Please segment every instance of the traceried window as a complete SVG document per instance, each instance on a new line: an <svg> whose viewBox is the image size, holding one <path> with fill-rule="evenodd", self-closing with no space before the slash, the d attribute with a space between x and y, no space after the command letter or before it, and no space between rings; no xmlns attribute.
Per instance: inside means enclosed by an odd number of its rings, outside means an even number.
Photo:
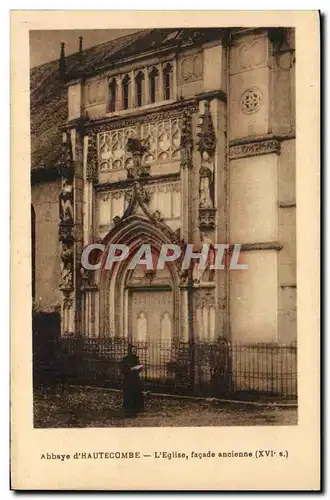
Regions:
<svg viewBox="0 0 330 500"><path fill-rule="evenodd" d="M163 87L164 97L163 95L164 100L168 100L171 99L171 77L172 67L169 63L164 67L163 72Z"/></svg>
<svg viewBox="0 0 330 500"><path fill-rule="evenodd" d="M156 101L157 84L158 76L158 70L154 67L150 73L149 76L149 89L150 103L155 103Z"/></svg>
<svg viewBox="0 0 330 500"><path fill-rule="evenodd" d="M108 107L107 111L110 112L114 112L116 109L116 81L114 77L110 82L109 80L109 87L108 85L109 90L109 94Z"/></svg>
<svg viewBox="0 0 330 500"><path fill-rule="evenodd" d="M135 90L136 102L136 106L138 107L142 106L143 99L142 95L143 89L143 84L144 76L142 72L143 71L139 71L135 78Z"/></svg>
<svg viewBox="0 0 330 500"><path fill-rule="evenodd" d="M123 109L125 109L125 110L129 108L129 93L130 79L128 75L126 75L123 80L122 83L122 91Z"/></svg>

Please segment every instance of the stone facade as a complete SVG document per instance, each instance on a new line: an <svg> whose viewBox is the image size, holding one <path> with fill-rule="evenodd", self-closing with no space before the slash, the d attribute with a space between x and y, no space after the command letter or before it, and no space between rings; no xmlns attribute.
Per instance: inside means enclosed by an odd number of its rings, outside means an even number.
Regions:
<svg viewBox="0 0 330 500"><path fill-rule="evenodd" d="M48 200L45 184L35 183L32 189L32 203L36 210L37 227L36 240L37 256L53 246L57 250L51 261L50 280L44 280L48 260L36 259L36 301L42 309L49 303L60 303L62 315L62 335L79 334L93 337L131 334L137 340L147 340L152 334L165 340L214 339L219 335L237 341L290 343L296 339L295 179L294 34L290 29L280 30L283 36L275 38L273 30L261 29L231 30L222 30L211 40L188 40L179 47L165 51L159 48L117 61L115 67L103 65L91 71L66 76L68 120L61 126L63 134L63 154L61 178L50 186ZM242 243L241 263L248 263L248 271L182 272L175 263L149 274L141 265L132 274L126 260L108 271L86 272L81 269L80 260L83 247L94 242L126 244L133 250L143 243L150 243L156 258L163 243L193 244L199 249L202 243Z"/></svg>

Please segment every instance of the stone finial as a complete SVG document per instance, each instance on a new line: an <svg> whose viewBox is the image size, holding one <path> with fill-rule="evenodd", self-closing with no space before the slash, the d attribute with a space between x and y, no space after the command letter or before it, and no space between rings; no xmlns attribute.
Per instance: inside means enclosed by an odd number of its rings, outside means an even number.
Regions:
<svg viewBox="0 0 330 500"><path fill-rule="evenodd" d="M66 69L65 50L65 43L63 42L61 42L61 49L59 63L59 67L60 77L63 78L64 78L66 73Z"/></svg>

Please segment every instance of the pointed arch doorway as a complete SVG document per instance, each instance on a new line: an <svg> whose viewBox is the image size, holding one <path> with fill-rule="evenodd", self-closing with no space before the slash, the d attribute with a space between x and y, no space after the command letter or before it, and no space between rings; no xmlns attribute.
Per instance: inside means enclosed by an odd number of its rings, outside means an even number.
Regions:
<svg viewBox="0 0 330 500"><path fill-rule="evenodd" d="M166 364L170 361L175 329L175 309L174 305L175 301L175 296L173 288L171 285L171 277L164 272L156 272L152 278L146 274L142 266L137 266L134 272L127 277L126 285L125 289L127 298L126 315L125 321L128 326L128 335L130 340L139 347L139 351L145 365L145 371L144 375L150 378L166 377Z"/></svg>
<svg viewBox="0 0 330 500"><path fill-rule="evenodd" d="M166 365L170 360L174 344L180 337L183 329L181 324L184 320L182 300L182 295L180 290L178 273L174 263L167 263L163 269L148 270L144 264L138 264L133 270L129 269L130 259L118 263L111 271L103 271L100 278L100 336L107 336L124 338L138 345L141 363L146 364L147 378L163 378L167 376ZM152 253L157 262L162 243L172 243L165 233L145 219L141 217L134 216L110 236L107 244L118 243L129 246L131 257L137 251L141 244L150 243Z"/></svg>

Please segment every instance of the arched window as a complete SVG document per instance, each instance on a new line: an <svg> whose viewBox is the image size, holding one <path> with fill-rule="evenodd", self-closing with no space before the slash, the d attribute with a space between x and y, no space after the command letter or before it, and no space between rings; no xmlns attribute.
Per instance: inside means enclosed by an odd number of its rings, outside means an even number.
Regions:
<svg viewBox="0 0 330 500"><path fill-rule="evenodd" d="M168 100L171 99L171 77L172 67L169 63L164 67L163 72L163 84L164 100Z"/></svg>
<svg viewBox="0 0 330 500"><path fill-rule="evenodd" d="M129 91L130 79L128 75L126 75L123 80L122 83L122 95L123 105L123 109L128 109L129 107Z"/></svg>
<svg viewBox="0 0 330 500"><path fill-rule="evenodd" d="M114 112L116 109L116 80L114 77L109 83L109 96L107 112Z"/></svg>
<svg viewBox="0 0 330 500"><path fill-rule="evenodd" d="M144 76L142 72L141 71L136 75L135 80L135 90L136 102L136 106L138 107L142 106L143 99L142 96L142 92Z"/></svg>
<svg viewBox="0 0 330 500"><path fill-rule="evenodd" d="M36 216L34 207L31 204L31 260L32 270L31 268L32 274L32 299L35 299L36 271L35 267L36 265Z"/></svg>
<svg viewBox="0 0 330 500"><path fill-rule="evenodd" d="M157 80L159 74L157 69L155 68L153 68L149 75L149 89L150 103L155 103L156 101Z"/></svg>

